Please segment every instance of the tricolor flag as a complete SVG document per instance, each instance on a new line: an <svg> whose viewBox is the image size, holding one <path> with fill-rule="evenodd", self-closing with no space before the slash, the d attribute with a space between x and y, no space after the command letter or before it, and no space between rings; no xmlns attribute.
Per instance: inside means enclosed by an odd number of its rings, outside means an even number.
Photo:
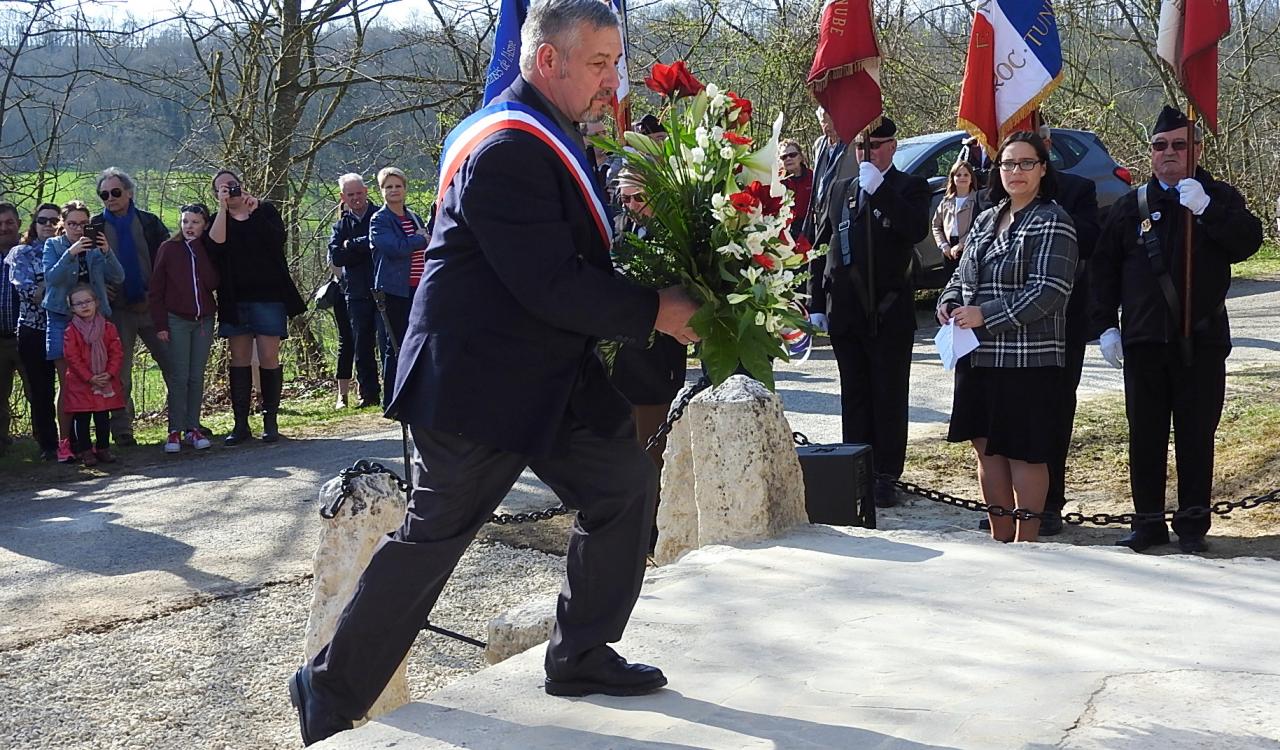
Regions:
<svg viewBox="0 0 1280 750"><path fill-rule="evenodd" d="M494 52L487 72L483 103L487 105L500 93L511 85L519 74L519 61L521 49L521 28L527 15L530 0L501 0L497 28L495 33ZM620 83L616 95L615 114L627 105L625 101L629 91L626 57L627 45L625 15L625 0L601 0L611 6L618 16L622 33L623 55L618 64Z"/></svg>
<svg viewBox="0 0 1280 750"><path fill-rule="evenodd" d="M1209 128L1216 134L1218 130L1218 43L1230 30L1230 10L1225 0L1163 0L1158 27L1157 55L1172 67L1180 84L1190 101L1201 114Z"/></svg>
<svg viewBox="0 0 1280 750"><path fill-rule="evenodd" d="M826 0L820 16L818 45L806 82L815 97L831 117L842 141L851 143L858 133L881 117L883 109L880 81L880 51L875 31L871 0Z"/></svg>
<svg viewBox="0 0 1280 750"><path fill-rule="evenodd" d="M618 63L619 86L616 92L613 107L618 136L630 127L629 77L627 63L627 51L629 44L627 29L627 17L626 0L611 0L611 4L619 18L622 35L622 56Z"/></svg>
<svg viewBox="0 0 1280 750"><path fill-rule="evenodd" d="M974 135L991 154L1003 138L1011 132L1030 129L1030 116L1060 83L1063 75L1063 64L1055 14L1050 0L980 0L975 16L963 81L957 120L959 127Z"/></svg>

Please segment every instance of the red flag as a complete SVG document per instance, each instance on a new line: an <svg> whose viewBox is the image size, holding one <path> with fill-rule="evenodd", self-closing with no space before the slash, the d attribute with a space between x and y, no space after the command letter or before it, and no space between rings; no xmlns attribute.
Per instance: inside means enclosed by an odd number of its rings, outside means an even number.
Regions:
<svg viewBox="0 0 1280 750"><path fill-rule="evenodd" d="M851 143L858 133L881 117L883 109L879 76L881 55L876 37L870 0L827 0L822 11L819 24L819 39L813 63L806 81L816 98L833 120L841 140Z"/></svg>
<svg viewBox="0 0 1280 750"><path fill-rule="evenodd" d="M960 126L978 139L987 152L991 153L1000 142L999 121L996 111L996 100L993 73L994 67L995 31L987 16L979 11L975 15L963 78L957 119Z"/></svg>
<svg viewBox="0 0 1280 750"><path fill-rule="evenodd" d="M1214 133L1218 133L1218 43L1230 30L1230 10L1225 0L1163 0L1158 28L1157 55L1174 69L1176 77L1188 98Z"/></svg>

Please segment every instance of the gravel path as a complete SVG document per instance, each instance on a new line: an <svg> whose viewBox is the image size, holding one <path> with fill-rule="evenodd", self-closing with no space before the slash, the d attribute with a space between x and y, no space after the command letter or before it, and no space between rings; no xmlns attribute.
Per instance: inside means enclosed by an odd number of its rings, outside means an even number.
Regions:
<svg viewBox="0 0 1280 750"><path fill-rule="evenodd" d="M296 722L284 685L300 661L311 591L310 578L152 619L129 623L98 634L77 634L2 654L0 665L0 748L185 748L236 749L300 747ZM529 598L555 596L563 575L564 559L536 551L483 543L474 545L463 558L432 616L434 623L483 640L488 619ZM418 697L485 667L481 649L441 636L423 634L411 651L409 673L411 695Z"/></svg>

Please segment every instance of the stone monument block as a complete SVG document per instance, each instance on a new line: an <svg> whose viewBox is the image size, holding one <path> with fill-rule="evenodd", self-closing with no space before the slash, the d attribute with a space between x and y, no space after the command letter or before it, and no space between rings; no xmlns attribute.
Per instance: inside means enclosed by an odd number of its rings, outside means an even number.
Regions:
<svg viewBox="0 0 1280 750"><path fill-rule="evenodd" d="M793 526L807 523L803 478L789 426L779 398L756 380L736 374L719 386L696 395L668 439L662 483L662 500L658 516L659 538L654 561L666 565L688 551L706 545L745 542L778 536Z"/></svg>
<svg viewBox="0 0 1280 750"><path fill-rule="evenodd" d="M534 599L510 609L489 622L485 657L486 663L495 664L549 640L555 621L557 599L553 597L548 599Z"/></svg>
<svg viewBox="0 0 1280 750"><path fill-rule="evenodd" d="M406 511L406 498L389 474L356 475L351 481L352 495L345 500L334 519L324 519L313 565L313 596L305 643L306 658L310 659L331 639L341 613L353 595L360 577L382 539L403 524ZM370 709L366 718L374 718L409 703L405 665L402 661L382 694ZM336 478L325 483L320 492L320 503L326 507L341 493L342 479Z"/></svg>

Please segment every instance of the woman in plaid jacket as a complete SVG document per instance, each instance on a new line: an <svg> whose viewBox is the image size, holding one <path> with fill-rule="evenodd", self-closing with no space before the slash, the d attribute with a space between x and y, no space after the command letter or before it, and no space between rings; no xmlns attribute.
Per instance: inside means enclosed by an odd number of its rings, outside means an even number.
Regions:
<svg viewBox="0 0 1280 750"><path fill-rule="evenodd" d="M1047 461L1052 457L1061 413L1056 399L1065 364L1065 308L1072 289L1078 257L1076 233L1067 212L1054 202L1057 181L1044 143L1032 132L1018 132L1007 137L998 152L999 180L991 181L991 208L979 215L971 229L959 267L938 300L938 322L974 330L980 346L958 363L948 441L972 441L979 460L978 475L984 501L993 506L1043 511L1049 480ZM1007 516L991 516L991 534L999 542L1037 540L1039 520L1016 521Z"/></svg>

